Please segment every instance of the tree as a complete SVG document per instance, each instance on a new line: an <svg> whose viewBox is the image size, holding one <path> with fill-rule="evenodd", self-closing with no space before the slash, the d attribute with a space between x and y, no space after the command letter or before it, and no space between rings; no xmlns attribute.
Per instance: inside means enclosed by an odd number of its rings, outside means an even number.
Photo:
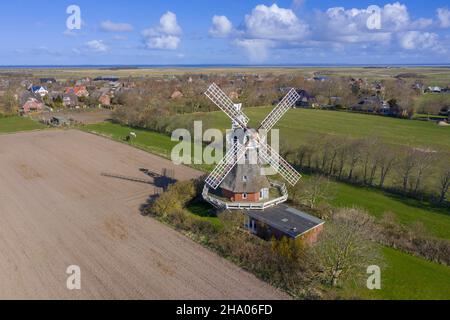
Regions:
<svg viewBox="0 0 450 320"><path fill-rule="evenodd" d="M316 209L318 204L322 202L331 198L330 185L329 179L323 176L317 175L313 175L309 180L303 181L296 186L292 188L291 193L290 191L291 198L295 203L306 206L312 209Z"/></svg>
<svg viewBox="0 0 450 320"><path fill-rule="evenodd" d="M349 164L350 165L349 169L349 173L347 178L350 182L353 179L354 173L356 166L361 159L361 142L357 140L357 141L352 142L349 146L350 161Z"/></svg>
<svg viewBox="0 0 450 320"><path fill-rule="evenodd" d="M0 113L3 109L3 113L6 115L12 115L17 113L18 108L18 104L16 99L12 91L10 90L9 90L1 97L0 102Z"/></svg>
<svg viewBox="0 0 450 320"><path fill-rule="evenodd" d="M444 202L446 195L449 190L450 186L450 167L447 162L442 168L440 172L439 187L440 192L438 193L440 194L439 199L439 203L441 204Z"/></svg>
<svg viewBox="0 0 450 320"><path fill-rule="evenodd" d="M415 149L407 148L397 165L397 170L402 182L402 190L405 195L408 189L413 172L417 165L417 160L416 153Z"/></svg>
<svg viewBox="0 0 450 320"><path fill-rule="evenodd" d="M417 170L415 180L413 193L418 194L420 190L422 183L423 177L429 167L430 168L434 163L434 161L433 161L436 157L436 152L431 150L421 149L417 149L415 153L416 154Z"/></svg>
<svg viewBox="0 0 450 320"><path fill-rule="evenodd" d="M379 264L377 245L372 241L373 233L376 229L373 217L362 211L355 209L342 209L335 213L332 220L328 223L315 248L313 256L316 259L317 277L330 286L337 286L348 279L356 279L365 273L367 266L374 264Z"/></svg>
<svg viewBox="0 0 450 320"><path fill-rule="evenodd" d="M378 153L379 157L380 176L379 185L380 188L383 188L386 178L390 172L394 165L397 158L398 154L392 147L388 145L384 145L383 150Z"/></svg>

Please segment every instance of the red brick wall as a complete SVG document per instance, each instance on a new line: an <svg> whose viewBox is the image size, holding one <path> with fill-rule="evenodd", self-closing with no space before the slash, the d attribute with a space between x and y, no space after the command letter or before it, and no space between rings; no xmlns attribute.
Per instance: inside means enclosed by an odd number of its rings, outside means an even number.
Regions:
<svg viewBox="0 0 450 320"><path fill-rule="evenodd" d="M237 193L236 194L230 191L223 189L222 188L222 193L224 197L229 198L231 201L236 202L255 202L259 201L259 199L260 193L248 193L247 195L247 199L245 199L243 198L243 194Z"/></svg>
<svg viewBox="0 0 450 320"><path fill-rule="evenodd" d="M314 244L317 241L320 234L323 230L323 226L324 226L323 224L319 226L310 231L304 235L303 234L302 238L305 242L306 243L310 245Z"/></svg>

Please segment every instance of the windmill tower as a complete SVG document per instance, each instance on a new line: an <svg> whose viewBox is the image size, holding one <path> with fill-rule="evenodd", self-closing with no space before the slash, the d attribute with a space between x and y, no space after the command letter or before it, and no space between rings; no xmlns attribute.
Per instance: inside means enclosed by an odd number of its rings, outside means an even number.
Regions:
<svg viewBox="0 0 450 320"><path fill-rule="evenodd" d="M268 206L277 205L287 200L287 193L285 185L275 181L269 181L262 168L269 165L289 183L294 186L302 176L273 149L266 142L263 132L269 132L283 116L296 102L300 97L293 88L262 122L258 129L253 129L248 126L249 118L241 111L242 105L234 103L216 84L212 84L204 94L232 120L232 131L227 135L228 152L207 178L203 194L204 199L218 207L225 207L229 209L264 209ZM279 188L279 196L270 200L270 187ZM217 194L221 197L213 197Z"/></svg>

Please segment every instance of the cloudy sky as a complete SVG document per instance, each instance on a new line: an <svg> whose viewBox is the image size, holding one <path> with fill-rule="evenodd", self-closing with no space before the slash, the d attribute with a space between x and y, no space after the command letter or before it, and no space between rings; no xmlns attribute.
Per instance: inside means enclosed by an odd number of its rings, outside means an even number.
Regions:
<svg viewBox="0 0 450 320"><path fill-rule="evenodd" d="M37 1L17 0L13 2L3 3L0 12L0 65L62 65L127 64L341 64L450 63L450 7L447 0L409 1L359 1L301 0L266 1L240 0L164 0L134 1L99 0L93 1L81 0L65 1L43 0ZM71 5L80 7L80 29L76 29L78 20Z"/></svg>

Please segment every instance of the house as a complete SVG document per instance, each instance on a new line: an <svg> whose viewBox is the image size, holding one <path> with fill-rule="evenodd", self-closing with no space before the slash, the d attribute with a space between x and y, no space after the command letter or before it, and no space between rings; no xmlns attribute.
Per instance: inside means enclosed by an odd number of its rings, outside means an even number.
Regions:
<svg viewBox="0 0 450 320"><path fill-rule="evenodd" d="M74 94L78 97L87 97L89 96L89 92L86 87L87 86L73 86L75 87L70 87L66 88L65 93L66 94Z"/></svg>
<svg viewBox="0 0 450 320"><path fill-rule="evenodd" d="M94 81L104 81L115 82L119 81L119 77L113 76L102 76L95 78Z"/></svg>
<svg viewBox="0 0 450 320"><path fill-rule="evenodd" d="M92 79L88 77L82 79L80 79L76 81L76 84L77 86L86 85L90 84L92 81Z"/></svg>
<svg viewBox="0 0 450 320"><path fill-rule="evenodd" d="M304 108L313 107L316 103L317 105L317 100L315 96L311 94L304 90L297 90L297 92L300 96L300 98L297 102L295 106L296 107L300 107Z"/></svg>
<svg viewBox="0 0 450 320"><path fill-rule="evenodd" d="M38 112L43 110L45 106L40 100L31 97L21 106L20 111L21 113L26 114L30 113L31 112Z"/></svg>
<svg viewBox="0 0 450 320"><path fill-rule="evenodd" d="M383 109L384 110L389 105L378 96L374 95L373 96L369 96L364 98L358 102L359 103L351 107L352 112L353 111L362 112L366 112L371 113L378 112Z"/></svg>
<svg viewBox="0 0 450 320"><path fill-rule="evenodd" d="M64 94L63 97L63 105L68 108L70 108L75 107L78 103L78 98L75 94L71 93L67 94Z"/></svg>
<svg viewBox="0 0 450 320"><path fill-rule="evenodd" d="M318 76L313 77L313 80L319 82L323 82L329 80L329 77L325 76L318 75Z"/></svg>
<svg viewBox="0 0 450 320"><path fill-rule="evenodd" d="M40 81L41 84L52 84L57 82L55 78L41 78Z"/></svg>
<svg viewBox="0 0 450 320"><path fill-rule="evenodd" d="M442 91L442 89L440 87L436 86L432 86L428 87L425 91L427 92L434 93L441 93Z"/></svg>
<svg viewBox="0 0 450 320"><path fill-rule="evenodd" d="M183 96L184 96L182 92L178 90L176 90L172 93L171 98L172 99L174 99L172 100L183 98Z"/></svg>
<svg viewBox="0 0 450 320"><path fill-rule="evenodd" d="M30 90L33 94L37 94L41 96L41 97L45 97L49 92L46 87L42 86L32 86L31 85Z"/></svg>
<svg viewBox="0 0 450 320"><path fill-rule="evenodd" d="M320 233L323 231L325 221L286 205L279 205L263 210L251 210L245 211L246 216L245 223L245 227L252 233L257 235L265 240L269 240L273 238L278 239L285 237L293 239L300 239L310 245L316 242Z"/></svg>
<svg viewBox="0 0 450 320"><path fill-rule="evenodd" d="M111 106L111 96L109 94L105 93L101 95L98 100L99 100L99 101L102 106L106 106L107 107Z"/></svg>

